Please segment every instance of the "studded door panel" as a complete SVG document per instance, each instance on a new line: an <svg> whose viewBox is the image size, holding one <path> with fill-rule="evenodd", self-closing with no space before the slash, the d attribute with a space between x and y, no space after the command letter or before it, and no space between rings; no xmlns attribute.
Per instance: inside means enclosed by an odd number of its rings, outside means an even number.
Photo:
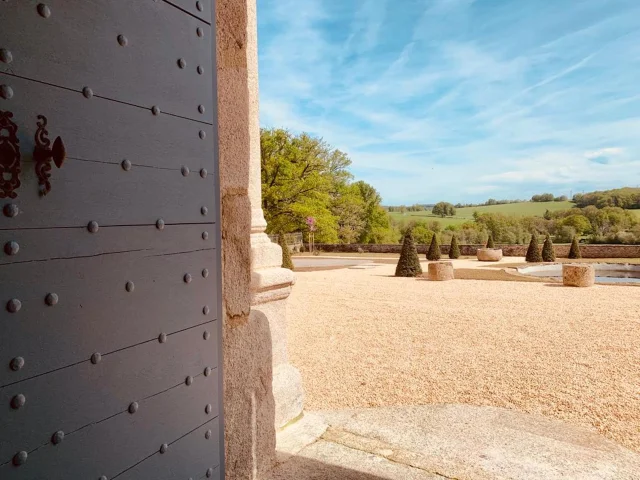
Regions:
<svg viewBox="0 0 640 480"><path fill-rule="evenodd" d="M211 123L213 118L211 79L211 25L161 0L49 0L43 3L36 0L5 1L2 7L3 16L14 20L2 24L3 47L12 52L13 60L10 64L0 64L0 71L57 85L95 97L104 97L148 108L156 106L163 112L204 122ZM30 41L25 41L25 32L37 32L38 36Z"/></svg>
<svg viewBox="0 0 640 480"><path fill-rule="evenodd" d="M11 278L11 297L20 304L18 312L9 312L5 307L0 314L3 330L0 340L0 351L6 366L16 356L29 357L30 361L17 371L3 370L0 375L0 385L34 377L88 359L93 352L108 353L157 338L162 333L170 334L214 321L215 283L213 275L203 278L203 272L208 272L205 266L215 261L215 249L204 249L187 253L159 254L143 250L102 256L7 264L1 266L2 278ZM57 338L62 325L68 331L63 337ZM17 238L2 231L0 238ZM107 300L111 303L107 309L103 302ZM204 267L195 271L195 265Z"/></svg>
<svg viewBox="0 0 640 480"><path fill-rule="evenodd" d="M85 98L81 93L45 86L37 82L0 74L0 82L6 82L13 90L13 99L0 101L0 110L10 110L17 125L22 158L21 185L15 202L26 214L14 218L0 217L0 228L28 228L85 226L92 220L99 224L124 225L151 224L161 217L167 224L210 222L211 194L216 179L210 174L213 168L213 127L162 113L155 115L150 111L102 98ZM53 167L50 180L51 190L45 198L39 199L38 177L33 160L34 136L37 130L37 115L45 115L51 139L60 136L65 142L67 157L62 168Z"/></svg>
<svg viewBox="0 0 640 480"><path fill-rule="evenodd" d="M0 127L0 366L0 479L179 480L223 477L220 341L220 272L215 129L212 0L52 0L44 1L0 1ZM19 183L6 180L17 172Z"/></svg>

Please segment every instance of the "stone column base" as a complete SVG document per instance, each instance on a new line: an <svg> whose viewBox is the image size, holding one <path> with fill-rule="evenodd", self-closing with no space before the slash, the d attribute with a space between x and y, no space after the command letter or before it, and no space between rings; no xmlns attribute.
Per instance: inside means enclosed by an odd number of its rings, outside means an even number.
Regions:
<svg viewBox="0 0 640 480"><path fill-rule="evenodd" d="M279 245L272 243L265 233L259 232L251 235L252 268L251 315L269 320L270 339L265 339L269 344L272 366L272 388L275 405L274 428L280 429L302 414L304 397L300 371L289 363L287 350L286 311L286 302L296 278L292 271L280 267L282 260L282 251ZM260 224L261 211L254 222Z"/></svg>
<svg viewBox="0 0 640 480"><path fill-rule="evenodd" d="M302 414L304 403L304 394L302 384L302 378L299 370L290 364L281 364L276 367L273 372L273 392L275 403L275 427L278 429L285 427L287 424L296 419Z"/></svg>

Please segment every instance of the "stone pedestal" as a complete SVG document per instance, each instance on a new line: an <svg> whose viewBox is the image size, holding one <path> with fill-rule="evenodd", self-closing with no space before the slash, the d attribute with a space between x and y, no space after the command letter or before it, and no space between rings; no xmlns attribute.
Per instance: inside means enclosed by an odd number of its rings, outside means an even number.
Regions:
<svg viewBox="0 0 640 480"><path fill-rule="evenodd" d="M428 264L428 279L434 281L446 281L454 279L454 272L453 263L448 261L443 261L439 262L432 262Z"/></svg>
<svg viewBox="0 0 640 480"><path fill-rule="evenodd" d="M584 287L589 287L595 285L595 269L593 265L587 264L563 264L563 283L565 286Z"/></svg>
<svg viewBox="0 0 640 480"><path fill-rule="evenodd" d="M477 258L479 261L490 262L495 262L500 261L503 257L503 253L501 249L482 248L477 250Z"/></svg>
<svg viewBox="0 0 640 480"><path fill-rule="evenodd" d="M280 267L282 260L282 251L279 245L271 242L266 234L262 232L252 234L252 284L251 315L264 317L269 322L270 338L264 341L270 341L271 352L272 386L275 405L274 425L277 430L302 414L304 397L300 372L289 363L287 346L286 325L286 302L295 279L293 272Z"/></svg>

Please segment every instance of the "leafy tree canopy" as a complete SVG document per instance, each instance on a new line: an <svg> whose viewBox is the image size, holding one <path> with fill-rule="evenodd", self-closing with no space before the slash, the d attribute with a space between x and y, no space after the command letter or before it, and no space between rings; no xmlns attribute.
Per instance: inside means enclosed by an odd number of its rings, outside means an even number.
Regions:
<svg viewBox="0 0 640 480"><path fill-rule="evenodd" d="M586 207L591 205L598 208L611 207L618 207L626 209L640 209L640 188L633 188L627 187L612 190L602 191L597 191L584 194L577 194L573 196L573 200L579 208Z"/></svg>
<svg viewBox="0 0 640 480"><path fill-rule="evenodd" d="M451 216L455 216L456 210L453 204L446 202L440 202L435 204L432 210L432 214L441 216L442 217Z"/></svg>
<svg viewBox="0 0 640 480"><path fill-rule="evenodd" d="M372 186L362 181L352 182L353 177L348 169L352 162L345 153L333 148L321 139L304 134L296 135L284 129L261 129L261 160L262 206L268 226L267 233L307 231L306 218L313 217L316 221L315 241L319 243L373 243L396 242L397 238L390 225L387 212L381 207L381 196Z"/></svg>

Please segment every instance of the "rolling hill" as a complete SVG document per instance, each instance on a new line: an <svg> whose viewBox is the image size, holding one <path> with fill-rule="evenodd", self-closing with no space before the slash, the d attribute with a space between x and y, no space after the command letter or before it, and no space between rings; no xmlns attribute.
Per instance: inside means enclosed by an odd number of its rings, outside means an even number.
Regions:
<svg viewBox="0 0 640 480"><path fill-rule="evenodd" d="M458 225L468 221L473 221L473 213L477 211L480 213L501 213L506 215L527 216L543 216L546 210L552 211L569 209L573 207L575 203L568 201L563 202L526 202L497 205L471 207L467 207L456 209L456 216L442 218L431 213L431 211L413 212L406 212L403 214L399 212L390 212L389 215L400 224L405 224L411 221L438 221L442 223L444 227L451 225ZM634 212L640 217L640 209Z"/></svg>

